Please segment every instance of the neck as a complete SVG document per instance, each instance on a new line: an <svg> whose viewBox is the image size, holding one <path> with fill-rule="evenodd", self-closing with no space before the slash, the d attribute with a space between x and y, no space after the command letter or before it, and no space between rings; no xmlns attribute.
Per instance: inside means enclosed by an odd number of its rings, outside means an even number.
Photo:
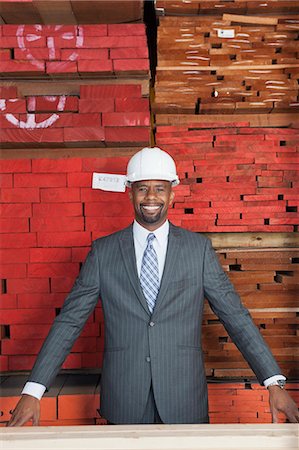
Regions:
<svg viewBox="0 0 299 450"><path fill-rule="evenodd" d="M167 220L166 218L163 222L162 222L154 224L149 224L140 222L140 221L135 218L136 222L144 228L151 232L153 232L159 228L163 225L164 225Z"/></svg>

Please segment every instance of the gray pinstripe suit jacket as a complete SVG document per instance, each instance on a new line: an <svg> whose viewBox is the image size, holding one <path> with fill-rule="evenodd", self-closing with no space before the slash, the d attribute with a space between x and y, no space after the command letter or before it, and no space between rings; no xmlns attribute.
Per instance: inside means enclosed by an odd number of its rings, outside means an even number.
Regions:
<svg viewBox="0 0 299 450"><path fill-rule="evenodd" d="M139 423L143 414L151 383L160 417L164 423L199 423L207 420L208 414L207 390L201 344L201 327L204 297L208 298L211 306L254 371L259 381L281 372L268 348L221 267L208 239L201 235L170 225L169 240L164 271L154 312L151 316L140 286L136 267L132 226L114 234L95 241L71 293L67 298L61 313L56 319L33 368L29 381L39 382L49 387L87 319L101 296L105 320L105 349L101 383L101 414L113 423Z"/></svg>

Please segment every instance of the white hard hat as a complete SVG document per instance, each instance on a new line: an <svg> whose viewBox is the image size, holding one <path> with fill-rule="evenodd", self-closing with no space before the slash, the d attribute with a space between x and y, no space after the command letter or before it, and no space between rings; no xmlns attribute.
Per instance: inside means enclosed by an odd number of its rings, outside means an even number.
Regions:
<svg viewBox="0 0 299 450"><path fill-rule="evenodd" d="M127 169L127 186L130 186L133 182L145 180L162 180L171 182L172 186L175 186L179 184L179 179L176 170L175 162L169 154L157 147L150 148L146 147L141 150L134 155L133 155L128 164Z"/></svg>

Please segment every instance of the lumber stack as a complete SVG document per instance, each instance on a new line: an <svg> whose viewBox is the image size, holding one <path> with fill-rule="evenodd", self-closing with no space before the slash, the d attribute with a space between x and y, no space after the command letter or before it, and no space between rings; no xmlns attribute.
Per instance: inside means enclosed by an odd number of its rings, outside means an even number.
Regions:
<svg viewBox="0 0 299 450"><path fill-rule="evenodd" d="M19 97L15 87L1 88L2 100L0 118L2 132L0 139L3 147L23 147L74 146L85 146L108 147L118 145L146 145L149 141L150 136L149 131L150 122L149 99L142 97L141 84L107 84L100 85L80 85L79 90L79 95L31 95Z"/></svg>
<svg viewBox="0 0 299 450"><path fill-rule="evenodd" d="M89 425L105 425L107 421L100 416L98 411L100 399L100 374L59 374L55 380L54 384L41 400L41 426L66 426ZM210 423L271 423L271 417L268 400L268 391L256 383L240 381L233 382L229 381L213 382L208 380L209 406ZM10 417L10 412L15 406L19 398L19 394L26 380L26 376L22 375L8 376L0 380L1 391L2 395L0 427L4 427ZM298 383L292 383L287 386L288 391L295 401L298 400ZM285 421L280 415L280 423Z"/></svg>
<svg viewBox="0 0 299 450"><path fill-rule="evenodd" d="M270 0L266 3L262 3L255 0L188 0L187 2L183 0L167 1L169 0L156 0L156 9L158 14L169 15L199 15L216 14L220 12L231 13L238 12L236 13L245 15L255 14L261 16L266 12L279 13L298 13L298 8L295 0Z"/></svg>
<svg viewBox="0 0 299 450"><path fill-rule="evenodd" d="M149 74L148 51L144 24L56 25L3 25L0 29L0 43L3 60L0 64L3 80L0 86L0 121L2 130L1 143L3 147L11 148L70 147L87 146L91 147L136 146L148 145L150 138ZM35 78L34 82L27 77Z"/></svg>
<svg viewBox="0 0 299 450"><path fill-rule="evenodd" d="M156 132L156 143L176 158L181 183L177 190L173 208L170 212L171 219L177 225L199 232L290 232L295 231L299 220L298 211L298 176L299 162L298 151L299 135L297 129L271 128L253 128L244 123L223 124L221 129L216 123L214 128L201 128L196 124L188 126L158 126Z"/></svg>
<svg viewBox="0 0 299 450"><path fill-rule="evenodd" d="M130 203L126 195L95 190L91 188L92 172L124 173L128 157L103 158L31 159L1 160L2 185L1 200L1 281L1 355L0 359L2 371L29 370L54 319L59 311L79 272L80 266L86 257L92 240L110 233L130 224L132 220L132 211ZM65 363L63 368L101 367L103 352L103 316L100 304L90 317L86 326Z"/></svg>
<svg viewBox="0 0 299 450"><path fill-rule="evenodd" d="M112 24L67 26L63 25L1 25L0 30L0 50L1 58L0 69L3 78L20 76L25 77L39 76L54 77L119 76L126 76L133 72L135 77L148 74L149 67L147 43L144 24Z"/></svg>
<svg viewBox="0 0 299 450"><path fill-rule="evenodd" d="M247 248L246 250L240 249L218 250L219 257L223 267L241 298L244 305L249 309L255 323L271 349L283 372L292 379L298 378L298 356L296 350L298 340L297 333L298 319L296 315L298 304L299 270L298 259L298 248L257 249ZM203 341L207 374L216 378L229 377L252 377L252 372L235 346L219 321L207 304L205 310L203 333Z"/></svg>
<svg viewBox="0 0 299 450"><path fill-rule="evenodd" d="M127 23L143 22L143 0L128 0L124 1L116 0L94 0L87 5L86 0L1 0L0 13L1 23L16 24L24 23L29 24L72 24Z"/></svg>
<svg viewBox="0 0 299 450"><path fill-rule="evenodd" d="M299 68L298 49L299 15L273 15L272 7L273 3L269 2L264 11L264 16L232 14L210 15L205 15L201 9L197 16L172 16L160 17L158 31L158 61L155 90L154 112L159 113L214 114L295 113L299 111L298 94L298 72ZM206 2L200 2L200 7L204 6ZM247 4L253 6L253 1ZM236 7L240 2L235 2Z"/></svg>

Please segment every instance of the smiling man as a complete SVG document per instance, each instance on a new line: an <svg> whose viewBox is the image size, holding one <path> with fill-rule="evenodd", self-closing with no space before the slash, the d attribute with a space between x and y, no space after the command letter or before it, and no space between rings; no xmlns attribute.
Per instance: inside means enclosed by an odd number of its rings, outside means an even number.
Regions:
<svg viewBox="0 0 299 450"><path fill-rule="evenodd" d="M168 210L174 199L173 187L179 183L174 160L159 148L146 148L132 156L127 169L127 183L130 188L129 195L134 207L136 221L128 228L95 241L72 290L54 323L39 355L19 402L12 415L10 426L22 425L30 419L35 426L39 420L39 401L46 389L48 389L101 296L105 322L105 344L101 383L101 415L113 424L164 423L205 423L209 422L207 389L201 344L201 328L204 300L206 298L262 384L269 389L273 421L277 421L277 413L282 410L290 422L299 422L298 409L284 388L285 380L270 351L223 270L209 241L206 237L172 225L167 219Z"/></svg>
<svg viewBox="0 0 299 450"><path fill-rule="evenodd" d="M173 201L174 195L173 191L172 191L170 182L158 180L150 180L146 181L142 181L133 183L129 196L133 204L135 214L135 218L137 222L148 230L153 231L164 223L167 217L168 209L171 205Z"/></svg>

